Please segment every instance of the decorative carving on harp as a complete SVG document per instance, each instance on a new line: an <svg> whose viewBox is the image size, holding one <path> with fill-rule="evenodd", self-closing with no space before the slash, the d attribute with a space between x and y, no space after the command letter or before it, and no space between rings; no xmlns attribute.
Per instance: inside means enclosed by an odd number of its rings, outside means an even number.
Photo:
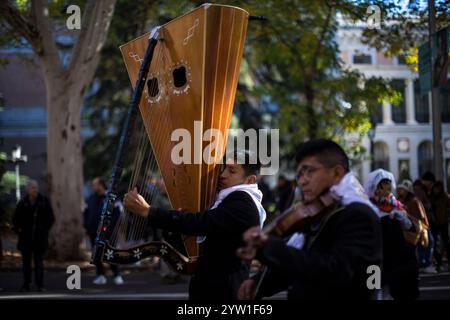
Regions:
<svg viewBox="0 0 450 320"><path fill-rule="evenodd" d="M159 193L144 188L145 182L150 176L161 175L172 208L182 208L190 212L198 212L210 207L214 199L220 166L227 142L226 130L229 128L237 85L249 13L239 8L219 5L205 4L188 13L152 30L152 34L146 34L122 46L121 50L131 82L135 85L122 132L103 210L92 258L93 264L102 261L117 264L129 264L153 255L160 256L175 270L181 273L190 274L194 272L199 250L195 236L182 236L182 248L173 245L166 241L145 242L140 235L147 228L145 219L125 212L120 217L114 229L111 223L114 204L121 196L118 192L128 146L133 140L132 136L138 132L137 124L142 123L142 134L134 160L135 171L131 175L129 188L136 186L150 204L154 204ZM173 132L190 133L189 151L176 152L180 137L172 137ZM146 143L151 147L147 150L143 147ZM173 156L182 158L181 164ZM220 137L214 136L214 132L220 132Z"/></svg>

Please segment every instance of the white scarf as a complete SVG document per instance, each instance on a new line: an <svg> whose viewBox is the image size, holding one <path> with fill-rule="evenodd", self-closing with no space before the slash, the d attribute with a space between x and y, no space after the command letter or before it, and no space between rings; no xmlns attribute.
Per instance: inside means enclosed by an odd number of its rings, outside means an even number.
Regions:
<svg viewBox="0 0 450 320"><path fill-rule="evenodd" d="M364 186L365 192L369 197L373 198L375 195L375 191L379 183L384 179L390 180L391 185L391 189L394 193L396 188L395 179L392 173L388 171L381 169L377 169L377 170L370 172L367 178L366 182ZM371 202L372 206L379 217L381 218L387 215L391 214L383 212Z"/></svg>
<svg viewBox="0 0 450 320"><path fill-rule="evenodd" d="M260 221L261 228L266 218L266 212L261 203L263 195L261 191L258 189L258 185L256 184L242 184L223 189L217 194L214 203L210 209L214 209L218 207L218 206L227 196L233 192L238 191L243 191L250 195L258 210L259 217ZM197 243L203 242L206 238L206 236L197 237Z"/></svg>
<svg viewBox="0 0 450 320"><path fill-rule="evenodd" d="M345 206L355 202L364 204L370 207L375 213L379 214L379 210L369 199L367 195L366 195L362 186L351 171L344 176L338 184L331 187L329 191L341 198L341 203ZM301 250L304 245L304 235L301 233L294 233L290 238L287 243L287 245Z"/></svg>
<svg viewBox="0 0 450 320"><path fill-rule="evenodd" d="M355 202L364 204L368 206L376 213L378 213L378 209L369 199L362 186L352 172L348 172L342 179L339 184L331 187L330 191L335 194L341 198L341 203L345 206Z"/></svg>

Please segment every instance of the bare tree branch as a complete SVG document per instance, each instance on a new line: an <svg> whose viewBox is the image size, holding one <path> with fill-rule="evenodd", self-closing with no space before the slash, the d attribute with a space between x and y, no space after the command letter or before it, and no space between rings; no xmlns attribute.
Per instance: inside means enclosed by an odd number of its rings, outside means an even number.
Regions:
<svg viewBox="0 0 450 320"><path fill-rule="evenodd" d="M0 1L0 16L6 21L9 26L17 32L29 42L32 46L35 51L38 52L41 50L40 43L38 40L39 34L38 30L35 27L17 8L13 1L9 0L5 1Z"/></svg>
<svg viewBox="0 0 450 320"><path fill-rule="evenodd" d="M82 27L81 31L72 53L72 58L69 70L76 72L82 64L86 64L90 65L92 60L99 57L100 50L106 40L107 33L113 14L116 0L99 0L101 1L90 0L86 5L84 14L82 18L85 24Z"/></svg>
<svg viewBox="0 0 450 320"><path fill-rule="evenodd" d="M322 31L318 40L317 45L315 52L313 56L313 60L311 66L313 70L313 74L315 73L317 65L317 60L320 54L321 54L321 50L323 47L323 42L327 33L329 32L329 28L333 12L334 12L332 8L328 6L328 12L324 23L322 27Z"/></svg>
<svg viewBox="0 0 450 320"><path fill-rule="evenodd" d="M59 58L58 53L53 36L53 34L50 23L49 11L48 8L47 1L39 0L33 0L32 3L32 17L38 31L39 37L37 40L41 46L41 51L37 51L35 50L40 59L45 59L44 67L58 68L62 69L62 65Z"/></svg>

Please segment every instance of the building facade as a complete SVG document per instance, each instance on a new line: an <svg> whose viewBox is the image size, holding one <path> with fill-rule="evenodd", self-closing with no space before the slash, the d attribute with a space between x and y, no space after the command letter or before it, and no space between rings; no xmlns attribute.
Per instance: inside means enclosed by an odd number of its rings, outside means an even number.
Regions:
<svg viewBox="0 0 450 320"><path fill-rule="evenodd" d="M418 74L411 71L405 63L402 57L387 58L383 53L362 43L361 37L363 26L347 26L342 26L338 31L338 38L341 54L341 58L347 68L355 68L368 77L381 77L390 81L391 85L402 95L402 100L399 104L394 106L387 102L380 105L378 112L373 114L376 124L373 139L373 155L370 155L371 140L367 136L363 142L368 153L361 165L357 170L363 182L371 170L371 158L375 168L383 168L392 172L397 180L408 178L414 180L418 178L426 171L433 171L433 141L431 117L430 96L420 94ZM447 85L440 89L440 101L442 112L442 133L445 183L450 186L450 80Z"/></svg>

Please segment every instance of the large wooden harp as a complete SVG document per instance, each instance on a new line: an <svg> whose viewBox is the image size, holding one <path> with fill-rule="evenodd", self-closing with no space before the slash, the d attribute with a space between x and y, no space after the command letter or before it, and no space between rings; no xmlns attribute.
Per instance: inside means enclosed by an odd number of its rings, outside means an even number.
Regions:
<svg viewBox="0 0 450 320"><path fill-rule="evenodd" d="M246 11L236 7L211 4L206 4L153 30L153 35L146 34L120 47L131 82L134 86L133 98L130 104L108 189L108 195L104 205L92 262L102 261L118 264L132 263L152 255L160 256L179 273L192 274L199 251L195 236L183 236L184 251L165 241L156 241L120 247L113 243L108 234L115 200L120 198L117 191L118 181L121 177L125 150L137 121L142 122L145 139L151 146L148 161L158 167L172 208L182 208L194 213L209 208L214 198L220 166L225 150L236 90L249 15ZM177 152L180 142L179 138L174 132L187 134L191 137L189 149ZM152 203L156 194L151 192L140 192ZM145 229L145 221L137 221L132 228ZM143 218L125 215L124 221ZM136 158L145 158L142 151L137 151ZM140 178L135 173L131 187ZM121 227L126 233L130 233L130 227ZM139 112L142 118L136 118ZM213 133L221 133L219 137Z"/></svg>

